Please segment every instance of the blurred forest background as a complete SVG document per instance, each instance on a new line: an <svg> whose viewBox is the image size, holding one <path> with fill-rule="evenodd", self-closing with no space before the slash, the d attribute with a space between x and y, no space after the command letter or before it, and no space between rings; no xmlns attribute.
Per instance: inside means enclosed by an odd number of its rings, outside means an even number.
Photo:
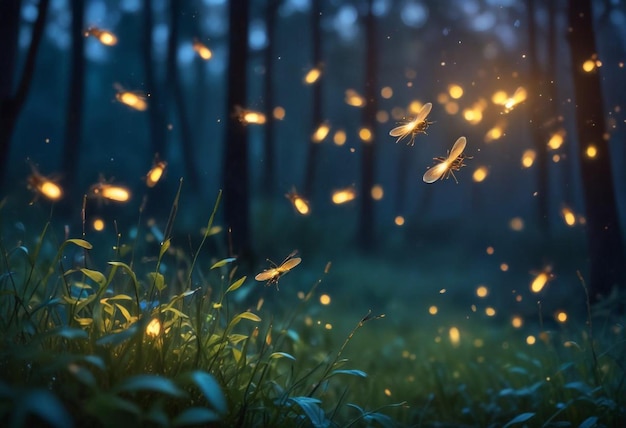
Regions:
<svg viewBox="0 0 626 428"><path fill-rule="evenodd" d="M537 300L547 300L546 311L584 307L584 296L575 271L581 271L596 298L608 295L616 284L624 285L624 226L626 207L626 111L626 4L618 0L571 1L501 0L324 0L188 0L1 0L0 9L0 161L5 239L23 232L36 236L51 211L42 184L51 179L63 188L63 197L53 203L52 221L62 237L65 224L73 237L81 234L83 195L88 195L86 209L88 236L130 236L140 220L160 241L182 176L182 192L173 234L182 248L199 241L220 189L224 192L219 214L223 238L219 256L240 256L249 275L267 267L266 256L278 262L296 248L303 258L301 277L292 272L288 280L310 285L331 259L335 275L328 286L343 302L358 301L387 310L427 296L420 304L433 305L445 291L455 304L466 304L480 284L489 288L490 306L507 308L524 300L534 312ZM466 164L453 178L426 185L421 176L461 136L467 137ZM414 116L426 102L434 104L427 120L434 122L409 146L388 135L391 129ZM143 177L159 162L167 162L163 178L151 188ZM103 189L119 185L132 196L128 201L112 201ZM95 220L103 220L103 232L94 232ZM529 289L538 278L550 286Z"/></svg>

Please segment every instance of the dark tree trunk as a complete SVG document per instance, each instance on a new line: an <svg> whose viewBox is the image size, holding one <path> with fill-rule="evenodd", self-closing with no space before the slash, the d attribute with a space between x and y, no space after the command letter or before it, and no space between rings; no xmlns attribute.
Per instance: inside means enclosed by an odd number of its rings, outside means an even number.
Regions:
<svg viewBox="0 0 626 428"><path fill-rule="evenodd" d="M363 141L361 148L362 152L361 163L361 188L359 230L359 237L362 248L369 249L373 245L374 229L374 201L371 195L371 190L374 184L375 174L375 154L377 99L377 57L376 26L375 17L372 10L373 0L368 1L368 12L365 19L365 34L366 38L365 49L366 54L365 63L365 92L366 104L363 111L363 125L371 131L371 137L369 141Z"/></svg>
<svg viewBox="0 0 626 428"><path fill-rule="evenodd" d="M312 199L320 148L321 144L318 142L308 142L308 154L306 160L306 166L304 182L304 194L308 197ZM313 58L313 65L316 67L321 65L322 58L321 21L321 2L314 1L311 10L311 15ZM312 89L313 93L312 106L312 132L321 125L323 120L322 113L322 88L323 74L313 85Z"/></svg>
<svg viewBox="0 0 626 428"><path fill-rule="evenodd" d="M178 127L180 131L180 140L185 168L185 178L192 190L197 190L199 186L199 178L195 164L193 148L193 137L186 104L185 103L183 91L178 74L177 55L177 49L178 45L180 12L181 2L174 0L170 0L170 16L171 22L168 42L167 63L167 80L172 91L174 105L178 118Z"/></svg>
<svg viewBox="0 0 626 428"><path fill-rule="evenodd" d="M274 190L275 174L275 119L273 118L274 100L274 70L275 48L275 36L276 16L279 4L279 0L268 0L266 7L266 25L268 34L267 45L264 56L265 68L264 84L265 106L265 114L267 121L264 127L264 153L261 183L263 195L271 195Z"/></svg>
<svg viewBox="0 0 626 428"><path fill-rule="evenodd" d="M237 255L246 259L250 257L249 227L249 194L247 129L234 115L235 106L245 106L247 101L247 71L249 8L249 0L231 0L229 12L229 47L227 97L226 112L228 116L225 143L223 170L224 202L224 216L228 234L230 255Z"/></svg>
<svg viewBox="0 0 626 428"><path fill-rule="evenodd" d="M150 131L150 138L153 154L158 154L162 157L165 156L166 140L167 131L166 124L164 106L166 102L163 92L157 83L154 70L155 67L153 55L153 49L152 34L154 27L152 4L152 0L143 0L144 19L143 24L142 45L141 49L143 56L143 60L145 79L145 90L150 96L150 103L148 111Z"/></svg>
<svg viewBox="0 0 626 428"><path fill-rule="evenodd" d="M590 271L589 283L591 296L595 300L608 295L614 285L624 285L624 252L622 238L616 205L608 143L604 138L605 127L602 92L599 71L585 72L582 67L584 62L592 58L596 51L591 0L572 0L569 5L569 38L572 59L574 90L576 106L576 121L587 224L586 225L589 249ZM585 154L589 145L596 145L598 154L592 159Z"/></svg>
<svg viewBox="0 0 626 428"><path fill-rule="evenodd" d="M79 159L84 101L83 96L85 83L84 30L84 2L80 0L72 0L71 5L72 12L71 31L72 42L71 65L68 86L69 91L66 117L65 140L63 150L62 171L63 169L67 200L64 204L69 208L72 204L76 190L77 168L79 163Z"/></svg>
<svg viewBox="0 0 626 428"><path fill-rule="evenodd" d="M535 168L537 181L537 195L535 199L537 204L537 222L538 228L544 240L548 238L549 231L548 186L548 157L546 135L543 126L544 111L542 94L543 86L543 74L540 68L537 48L536 0L528 0L527 4L528 22L528 52L530 63L529 78L529 96L527 102L530 111L531 133L536 153L536 164Z"/></svg>
<svg viewBox="0 0 626 428"><path fill-rule="evenodd" d="M20 112L27 97L34 72L37 53L43 34L49 4L49 0L40 0L38 10L38 15L33 27L31 42L27 54L23 70L16 90L13 94L13 83L17 62L17 45L21 0L2 0L0 4L0 48L0 53L2 60L2 65L0 69L0 188L3 187L9 155L10 143L17 121Z"/></svg>

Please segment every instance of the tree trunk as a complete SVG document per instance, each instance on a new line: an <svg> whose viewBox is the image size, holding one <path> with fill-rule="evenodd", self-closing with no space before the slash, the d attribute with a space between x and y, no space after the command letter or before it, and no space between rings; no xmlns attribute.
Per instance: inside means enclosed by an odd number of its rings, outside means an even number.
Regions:
<svg viewBox="0 0 626 428"><path fill-rule="evenodd" d="M9 155L10 143L20 112L27 97L34 72L37 53L43 34L49 4L49 0L39 0L38 15L33 27L31 41L20 80L14 94L12 90L13 80L17 62L17 45L21 0L2 0L0 4L0 34L2 38L0 42L0 54L2 54L2 69L0 69L0 106L0 188L3 187Z"/></svg>
<svg viewBox="0 0 626 428"><path fill-rule="evenodd" d="M363 125L371 131L371 137L369 141L363 141L361 147L362 152L361 163L361 195L360 202L359 235L361 247L365 249L370 249L373 243L374 231L374 201L371 195L371 190L374 185L375 173L375 152L376 130L377 96L377 57L376 26L375 17L372 10L373 6L373 0L368 0L368 12L365 19L366 52L365 65L365 92L366 104L363 110Z"/></svg>
<svg viewBox="0 0 626 428"><path fill-rule="evenodd" d="M569 5L569 39L573 64L573 77L576 106L576 121L586 215L586 221L590 266L590 294L594 300L607 296L615 285L624 285L624 252L622 238L616 205L608 143L604 137L605 128L602 91L599 71L596 67L592 72L585 72L582 67L584 62L591 59L596 52L595 39L593 28L591 0L572 0ZM591 158L586 154L587 148L592 145L597 148L597 155Z"/></svg>
<svg viewBox="0 0 626 428"><path fill-rule="evenodd" d="M266 7L266 25L268 34L267 45L265 52L265 69L264 84L265 106L265 114L267 121L264 127L264 153L261 183L263 195L271 195L274 189L275 175L275 119L273 118L274 98L274 69L275 47L275 34L276 18L279 2L278 0L268 0Z"/></svg>
<svg viewBox="0 0 626 428"><path fill-rule="evenodd" d="M527 102L530 111L531 133L536 153L536 164L534 169L536 173L537 185L536 190L538 195L535 199L537 203L537 225L541 236L545 241L549 236L548 179L548 157L546 135L543 128L544 109L542 103L544 98L541 98L543 87L543 76L539 64L537 45L536 8L536 0L528 0L527 4L528 22L528 52L530 63L529 78L529 96Z"/></svg>
<svg viewBox="0 0 626 428"><path fill-rule="evenodd" d="M72 12L71 31L72 42L71 65L68 86L68 98L66 119L65 138L63 149L62 169L64 174L66 195L65 207L71 207L76 192L77 170L79 159L84 100L83 96L85 83L84 28L84 2L80 0L72 0L71 5Z"/></svg>
<svg viewBox="0 0 626 428"><path fill-rule="evenodd" d="M306 166L304 182L304 195L312 200L320 148L321 146L320 142L316 142L308 141L308 154L306 160ZM314 67L320 66L322 58L321 21L321 2L314 1L312 5L311 14L311 23L313 55L312 59ZM320 126L323 120L322 113L322 88L323 74L313 85L312 89L313 93L312 106L312 132Z"/></svg>
<svg viewBox="0 0 626 428"><path fill-rule="evenodd" d="M226 112L228 116L225 143L223 170L224 202L224 216L228 234L230 255L237 255L246 259L250 258L249 224L249 193L247 129L233 114L236 106L245 107L247 100L247 67L249 12L249 0L231 0L229 11L229 47L227 97Z"/></svg>

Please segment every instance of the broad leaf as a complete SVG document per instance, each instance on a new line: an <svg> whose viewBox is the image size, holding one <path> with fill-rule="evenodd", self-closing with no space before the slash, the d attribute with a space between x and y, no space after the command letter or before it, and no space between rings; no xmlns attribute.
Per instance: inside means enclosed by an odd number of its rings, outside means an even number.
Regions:
<svg viewBox="0 0 626 428"><path fill-rule="evenodd" d="M226 291L226 293L228 293L236 290L241 287L241 286L245 281L247 277L245 276L244 276L230 285Z"/></svg>
<svg viewBox="0 0 626 428"><path fill-rule="evenodd" d="M177 427L191 425L206 425L212 422L216 422L220 420L219 415L214 411L200 407L193 407L183 410L173 421L173 426Z"/></svg>
<svg viewBox="0 0 626 428"><path fill-rule="evenodd" d="M175 397L183 397L187 394L177 386L169 379L161 376L153 375L136 375L123 380L117 385L113 389L116 393L125 392L150 391L157 392Z"/></svg>
<svg viewBox="0 0 626 428"><path fill-rule="evenodd" d="M520 424L527 421L536 415L532 412L527 412L529 413L523 413L518 415L514 418L510 420L507 424L505 424L503 428L507 428L517 424Z"/></svg>
<svg viewBox="0 0 626 428"><path fill-rule="evenodd" d="M232 257L230 258L226 258L219 261L213 264L210 268L210 270L218 268L223 266L236 260L236 258Z"/></svg>
<svg viewBox="0 0 626 428"><path fill-rule="evenodd" d="M198 387L212 407L220 414L225 414L227 411L227 402L220 386L213 376L203 371L197 370L186 375L187 379L194 383Z"/></svg>

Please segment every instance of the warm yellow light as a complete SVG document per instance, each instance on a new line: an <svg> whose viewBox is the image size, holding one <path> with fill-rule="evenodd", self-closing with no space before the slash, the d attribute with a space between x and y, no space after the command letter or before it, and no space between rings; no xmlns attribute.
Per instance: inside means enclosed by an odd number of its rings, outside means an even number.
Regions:
<svg viewBox="0 0 626 428"><path fill-rule="evenodd" d="M529 149L523 153L521 163L522 161L522 166L525 168L530 168L534 163L536 156L535 150Z"/></svg>
<svg viewBox="0 0 626 428"><path fill-rule="evenodd" d="M393 90L391 87L387 86L381 89L381 97L385 99L390 99L393 95Z"/></svg>
<svg viewBox="0 0 626 428"><path fill-rule="evenodd" d="M571 227L575 225L576 223L576 217L572 210L568 207L564 207L561 209L561 213L566 224Z"/></svg>
<svg viewBox="0 0 626 428"><path fill-rule="evenodd" d="M568 317L566 312L562 311L558 311L555 315L556 320L561 323L565 323L567 321Z"/></svg>
<svg viewBox="0 0 626 428"><path fill-rule="evenodd" d="M405 220L403 216L396 216L394 219L394 223L398 226L403 226L405 222Z"/></svg>
<svg viewBox="0 0 626 428"><path fill-rule="evenodd" d="M458 99L462 97L464 92L462 87L460 85L456 84L450 84L448 87L448 91L450 95L450 97L454 99Z"/></svg>
<svg viewBox="0 0 626 428"><path fill-rule="evenodd" d="M286 112L284 108L280 106L278 106L273 109L273 117L278 120L283 120L285 117Z"/></svg>
<svg viewBox="0 0 626 428"><path fill-rule="evenodd" d="M100 231L104 230L105 226L105 222L100 218L93 219L92 226L95 231Z"/></svg>
<svg viewBox="0 0 626 428"><path fill-rule="evenodd" d="M504 131L503 127L497 125L493 127L485 134L484 141L488 143L499 139L504 135Z"/></svg>
<svg viewBox="0 0 626 428"><path fill-rule="evenodd" d="M365 98L360 95L355 91L353 89L349 89L345 91L345 99L346 104L356 107L363 107L366 103Z"/></svg>
<svg viewBox="0 0 626 428"><path fill-rule="evenodd" d="M476 290L476 295L481 298L483 298L487 296L488 294L488 289L486 286L482 285L480 286L478 286Z"/></svg>
<svg viewBox="0 0 626 428"><path fill-rule="evenodd" d="M507 112L513 109L517 105L522 102L526 100L527 96L527 92L525 88L519 86L514 93L512 97L508 98L504 103Z"/></svg>
<svg viewBox="0 0 626 428"><path fill-rule="evenodd" d="M485 180L485 179L488 175L488 169L484 166L480 166L474 171L473 176L473 180L476 182L481 182Z"/></svg>
<svg viewBox="0 0 626 428"><path fill-rule="evenodd" d="M416 115L422 109L423 105L420 101L415 100L411 102L408 107L408 112L413 115Z"/></svg>
<svg viewBox="0 0 626 428"><path fill-rule="evenodd" d="M372 138L372 133L370 129L365 127L363 127L359 129L359 138L364 142L371 142Z"/></svg>
<svg viewBox="0 0 626 428"><path fill-rule="evenodd" d="M457 114L459 110L459 106L457 102L451 101L447 103L446 103L444 108L445 108L446 113L450 114L451 115Z"/></svg>
<svg viewBox="0 0 626 428"><path fill-rule="evenodd" d="M531 291L535 293L539 293L544 287L547 283L549 278L549 273L545 271L543 271L536 276L532 282L530 287Z"/></svg>
<svg viewBox="0 0 626 428"><path fill-rule="evenodd" d="M463 115L466 121L467 121L472 124L477 124L481 122L483 117L482 112L480 109L476 108L468 108L463 111Z"/></svg>
<svg viewBox="0 0 626 428"><path fill-rule="evenodd" d="M455 347L459 345L460 341L460 332L458 328L456 327L451 327L449 330L449 336L451 344Z"/></svg>
<svg viewBox="0 0 626 428"><path fill-rule="evenodd" d="M518 217L515 217L510 220L509 225L510 228L515 231L522 231L524 228L524 222L522 218Z"/></svg>
<svg viewBox="0 0 626 428"><path fill-rule="evenodd" d="M193 41L193 49L204 61L208 60L212 58L212 53L210 49L208 47L198 40Z"/></svg>
<svg viewBox="0 0 626 428"><path fill-rule="evenodd" d="M384 195L384 191L382 186L377 184L378 185L374 185L371 189L371 197L375 200L380 200L382 199Z"/></svg>
<svg viewBox="0 0 626 428"><path fill-rule="evenodd" d="M486 248L486 253L489 255L493 255L495 251L494 247L490 246Z"/></svg>
<svg viewBox="0 0 626 428"><path fill-rule="evenodd" d="M528 335L526 339L526 343L529 345L534 345L536 342L536 338L532 335Z"/></svg>
<svg viewBox="0 0 626 428"><path fill-rule="evenodd" d="M331 300L330 296L326 294L322 294L320 297L320 303L323 305L329 305L331 302Z"/></svg>
<svg viewBox="0 0 626 428"><path fill-rule="evenodd" d="M399 107L395 106L397 107L393 107L391 111L391 116L394 120L399 121L405 118L405 112L403 108Z"/></svg>
<svg viewBox="0 0 626 428"><path fill-rule="evenodd" d="M449 97L448 93L442 92L440 92L437 96L437 102L440 104L445 104L449 101Z"/></svg>
<svg viewBox="0 0 626 428"><path fill-rule="evenodd" d="M437 306L431 305L428 310L430 315L436 315L438 313L438 309Z"/></svg>
<svg viewBox="0 0 626 428"><path fill-rule="evenodd" d="M501 263L500 266L500 270L504 272L508 271L509 267L510 266L506 263Z"/></svg>
<svg viewBox="0 0 626 428"><path fill-rule="evenodd" d="M125 187L121 186L116 186L109 184L101 182L91 186L90 192L92 196L102 199L104 199L116 202L126 202L131 198L131 193L129 189Z"/></svg>
<svg viewBox="0 0 626 428"><path fill-rule="evenodd" d="M243 122L247 123L248 124L264 124L266 121L265 115L263 113L254 111L245 111L243 114Z"/></svg>
<svg viewBox="0 0 626 428"><path fill-rule="evenodd" d="M314 132L311 137L311 140L315 143L320 143L326 138L330 131L330 127L328 123L324 122L324 123L320 124L316 130Z"/></svg>
<svg viewBox="0 0 626 428"><path fill-rule="evenodd" d="M596 67L596 62L593 60L587 60L583 63L582 67L585 72L589 72L593 71Z"/></svg>
<svg viewBox="0 0 626 428"><path fill-rule="evenodd" d="M391 390L389 388L385 388L384 390L384 394L389 397L392 395Z"/></svg>
<svg viewBox="0 0 626 428"><path fill-rule="evenodd" d="M63 196L63 192L60 186L52 181L48 180L49 179L45 179L39 184L38 189L41 194L47 198L53 201L59 200Z"/></svg>
<svg viewBox="0 0 626 428"><path fill-rule="evenodd" d="M121 91L116 94L116 99L120 102L134 109L139 111L143 111L147 110L148 106L145 96L142 94L137 93L128 91Z"/></svg>
<svg viewBox="0 0 626 428"><path fill-rule="evenodd" d="M485 314L490 317L492 317L496 315L496 310L492 307L487 307L485 310Z"/></svg>
<svg viewBox="0 0 626 428"><path fill-rule="evenodd" d="M586 151L586 156L591 159L595 158L597 155L598 151L596 146L592 144L591 144L587 146Z"/></svg>
<svg viewBox="0 0 626 428"><path fill-rule="evenodd" d="M326 323L324 326L325 329L327 330L331 330L333 328L331 323Z"/></svg>
<svg viewBox="0 0 626 428"><path fill-rule="evenodd" d="M146 329L146 333L148 336L155 337L159 335L161 330L161 324L160 322L157 318L153 318L147 326Z"/></svg>
<svg viewBox="0 0 626 428"><path fill-rule="evenodd" d="M107 46L112 46L117 44L118 40L116 36L111 32L106 30L102 30L95 27L91 27L86 31L85 36L92 36L99 40L103 44Z"/></svg>
<svg viewBox="0 0 626 428"><path fill-rule="evenodd" d="M343 146L346 142L347 138L346 132L342 129L338 129L335 133L333 137L333 141L335 145L339 146Z"/></svg>
<svg viewBox="0 0 626 428"><path fill-rule="evenodd" d="M355 199L356 197L356 190L352 187L346 187L348 188L341 189L333 192L332 197L332 202L336 204L341 204L346 203Z"/></svg>
<svg viewBox="0 0 626 428"><path fill-rule="evenodd" d="M506 92L502 90L498 90L500 91L497 91L493 94L491 99L494 104L500 105L504 105L508 98L508 96Z"/></svg>
<svg viewBox="0 0 626 428"><path fill-rule="evenodd" d="M379 110L376 114L376 121L379 123L387 123L389 120L389 114L387 111L383 110Z"/></svg>
<svg viewBox="0 0 626 428"><path fill-rule="evenodd" d="M147 174L145 178L147 187L152 188L158 183L162 176L167 166L167 163L163 161L160 161L155 163L155 164L152 168Z"/></svg>
<svg viewBox="0 0 626 428"><path fill-rule="evenodd" d="M519 316L514 316L511 321L512 326L515 328L521 328L523 324L523 319Z"/></svg>
<svg viewBox="0 0 626 428"><path fill-rule="evenodd" d="M548 142L548 147L553 150L555 150L559 149L562 145L564 141L565 132L564 131L560 131L555 133L553 133Z"/></svg>
<svg viewBox="0 0 626 428"><path fill-rule="evenodd" d="M304 83L310 85L316 82L321 76L321 69L317 67L315 67L308 71L304 78Z"/></svg>
<svg viewBox="0 0 626 428"><path fill-rule="evenodd" d="M292 204L295 210L301 215L305 216L310 214L310 206L308 201L298 194L294 188L291 192L288 192L285 196Z"/></svg>

